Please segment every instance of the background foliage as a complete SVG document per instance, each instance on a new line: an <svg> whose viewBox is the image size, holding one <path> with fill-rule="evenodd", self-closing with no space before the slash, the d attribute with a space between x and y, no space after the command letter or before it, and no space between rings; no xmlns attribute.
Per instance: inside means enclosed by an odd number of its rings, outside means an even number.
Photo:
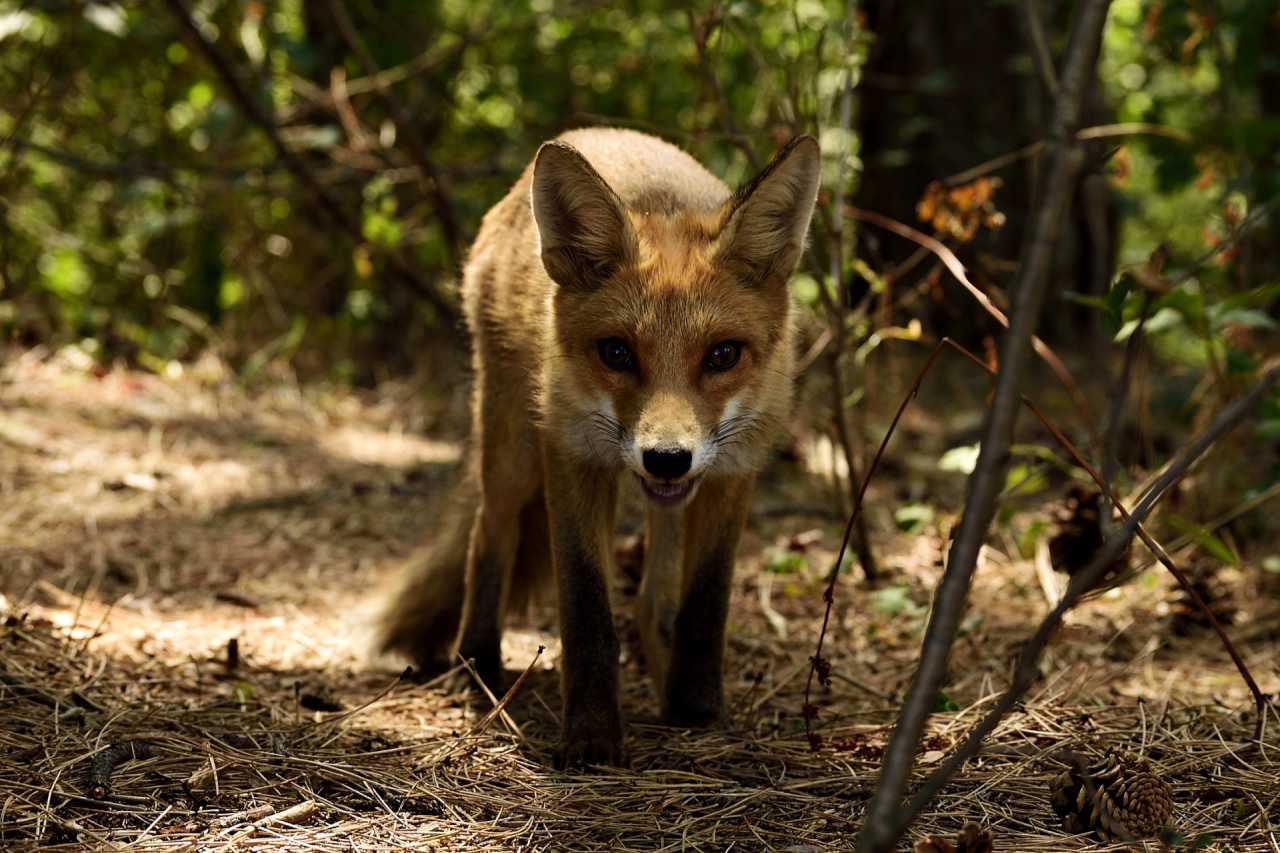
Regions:
<svg viewBox="0 0 1280 853"><path fill-rule="evenodd" d="M543 141L572 126L609 123L649 130L680 143L733 185L751 174L747 147L762 158L796 131L816 132L823 141L828 170L820 225L842 239L815 239L815 267L801 274L796 292L820 317L825 287L855 345L921 320L925 334L944 328L990 335L995 327L913 244L837 217L833 200L846 198L928 231L913 215L926 184L1039 140L1046 101L1024 10L1034 6L1054 56L1061 50L1071 3L975 3L962 23L947 17L946 5L907 0L854 7L834 0L764 0L697 6L648 0L623 7L591 0L387 2L204 0L186 8L205 45L185 32L179 2L2 1L0 18L0 334L22 346L76 344L106 365L119 358L156 371L173 371L211 343L248 379L269 363L311 378L361 384L412 373L451 378L458 350L449 311L468 237ZM1205 2L1117 0L1111 12L1091 115L1098 124L1147 123L1156 132L1107 135L1097 141L1094 194L1077 203L1078 240L1066 239L1058 295L1088 307L1050 313L1052 330L1067 342L1133 327L1145 292L1112 271L1145 262L1158 245L1168 244L1169 267L1180 269L1227 237L1280 190L1280 16L1271 0ZM1257 366L1275 325L1278 267L1273 220L1256 215L1243 239L1151 307L1155 350L1169 362L1222 383ZM993 204L1005 226L962 236L939 231L998 303L1015 266L1023 218L1034 192L1033 157L994 169ZM358 223L359 236L345 230L237 96L213 55L223 56L251 99L275 123L284 146ZM390 99L373 87L360 49L383 73ZM851 83L849 134L841 130L841 97ZM334 13L350 17L357 41L345 37ZM396 101L413 125L396 122ZM844 287L821 279L834 268Z"/></svg>

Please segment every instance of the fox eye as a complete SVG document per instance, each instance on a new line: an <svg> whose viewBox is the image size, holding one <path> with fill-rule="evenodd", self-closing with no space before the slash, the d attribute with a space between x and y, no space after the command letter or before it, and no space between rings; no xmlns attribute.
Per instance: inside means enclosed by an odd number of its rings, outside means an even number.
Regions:
<svg viewBox="0 0 1280 853"><path fill-rule="evenodd" d="M706 362L708 369L715 371L723 371L732 368L740 358L742 345L735 341L723 341L714 345L708 353Z"/></svg>
<svg viewBox="0 0 1280 853"><path fill-rule="evenodd" d="M599 351L602 361L608 366L616 370L626 370L634 365L634 356L626 342L619 338L609 338L599 342Z"/></svg>

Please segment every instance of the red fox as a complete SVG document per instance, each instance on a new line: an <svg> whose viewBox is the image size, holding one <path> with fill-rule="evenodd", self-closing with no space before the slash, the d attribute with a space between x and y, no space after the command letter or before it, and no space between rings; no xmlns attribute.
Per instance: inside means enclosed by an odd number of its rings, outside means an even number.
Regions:
<svg viewBox="0 0 1280 853"><path fill-rule="evenodd" d="M508 603L543 577L554 576L559 607L563 725L557 763L614 765L625 762L619 699L619 648L609 600L618 477L635 478L648 500L643 573L637 613L646 663L668 725L705 726L726 718L722 673L731 576L759 465L790 407L794 353L790 279L801 255L819 183L820 153L813 136L798 136L761 173L734 194L685 152L652 136L625 130L584 128L545 144L507 196L486 214L464 272L461 295L473 347L473 448L437 542L410 560L381 618L378 645L434 670L456 655L474 659L477 674L490 685L503 679L500 644Z"/></svg>

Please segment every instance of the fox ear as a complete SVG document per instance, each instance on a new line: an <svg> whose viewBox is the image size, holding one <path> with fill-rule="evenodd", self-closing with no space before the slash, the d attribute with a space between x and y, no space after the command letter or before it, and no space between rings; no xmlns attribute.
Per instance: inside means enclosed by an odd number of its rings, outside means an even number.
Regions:
<svg viewBox="0 0 1280 853"><path fill-rule="evenodd" d="M793 139L756 178L741 188L727 203L717 261L741 281L756 287L784 286L799 263L815 201L820 177L820 150L815 137L802 135Z"/></svg>
<svg viewBox="0 0 1280 853"><path fill-rule="evenodd" d="M542 145L535 160L531 193L532 210L539 233L541 258L548 275L561 286L594 290L620 267L634 262L638 253L638 240L619 198L585 158L572 146L559 140Z"/></svg>

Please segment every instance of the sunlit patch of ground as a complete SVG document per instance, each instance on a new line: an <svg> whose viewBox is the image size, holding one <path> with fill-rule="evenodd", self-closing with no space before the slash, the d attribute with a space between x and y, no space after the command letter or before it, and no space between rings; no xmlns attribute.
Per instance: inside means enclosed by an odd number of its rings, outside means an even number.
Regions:
<svg viewBox="0 0 1280 853"><path fill-rule="evenodd" d="M268 848L286 850L850 850L878 768L876 754L911 674L931 592L942 572L946 511L913 536L897 532L885 507L903 493L958 494L963 481L929 468L954 425L913 410L884 475L873 487L873 525L887 578L877 591L842 576L826 646L837 680L812 690L826 747L811 753L799 715L822 612L821 575L834 561L843 526L821 466L774 459L763 473L733 595L727 679L735 727L705 734L664 729L642 667L626 577L617 578L631 770L582 776L549 769L560 706L551 615L537 612L505 640L509 669L535 668L502 717L479 729L488 704L451 681L399 684L397 661L368 662L365 632L379 582L431 532L463 447L406 431L412 394L316 394L283 382L247 397L216 362L201 362L176 380L119 370L98 376L74 359L28 356L9 363L0 379L0 834L3 848L185 851ZM1217 642L1201 630L1178 636L1173 586L1151 571L1074 612L1042 664L1044 678L990 740L998 749L973 760L925 815L918 830L953 835L966 819L995 827L998 850L1084 849L1090 842L1065 837L1048 805L1046 781L1061 768L1048 754L1066 745L1088 752L1115 746L1147 757L1175 786L1177 826L1188 836L1209 831L1220 849L1270 850L1276 755L1240 742L1252 728L1249 696ZM1040 577L1011 536L996 532L981 561L964 634L957 644L946 697L962 709L935 715L920 772L938 764L1007 681L1012 659L1048 607ZM1254 565L1224 575L1236 621L1231 629L1264 692L1280 692L1276 595ZM147 744L146 753L119 765L101 790L89 776L93 755L115 742ZM638 503L627 494L622 527L634 530ZM815 444L798 424L795 444Z"/></svg>

